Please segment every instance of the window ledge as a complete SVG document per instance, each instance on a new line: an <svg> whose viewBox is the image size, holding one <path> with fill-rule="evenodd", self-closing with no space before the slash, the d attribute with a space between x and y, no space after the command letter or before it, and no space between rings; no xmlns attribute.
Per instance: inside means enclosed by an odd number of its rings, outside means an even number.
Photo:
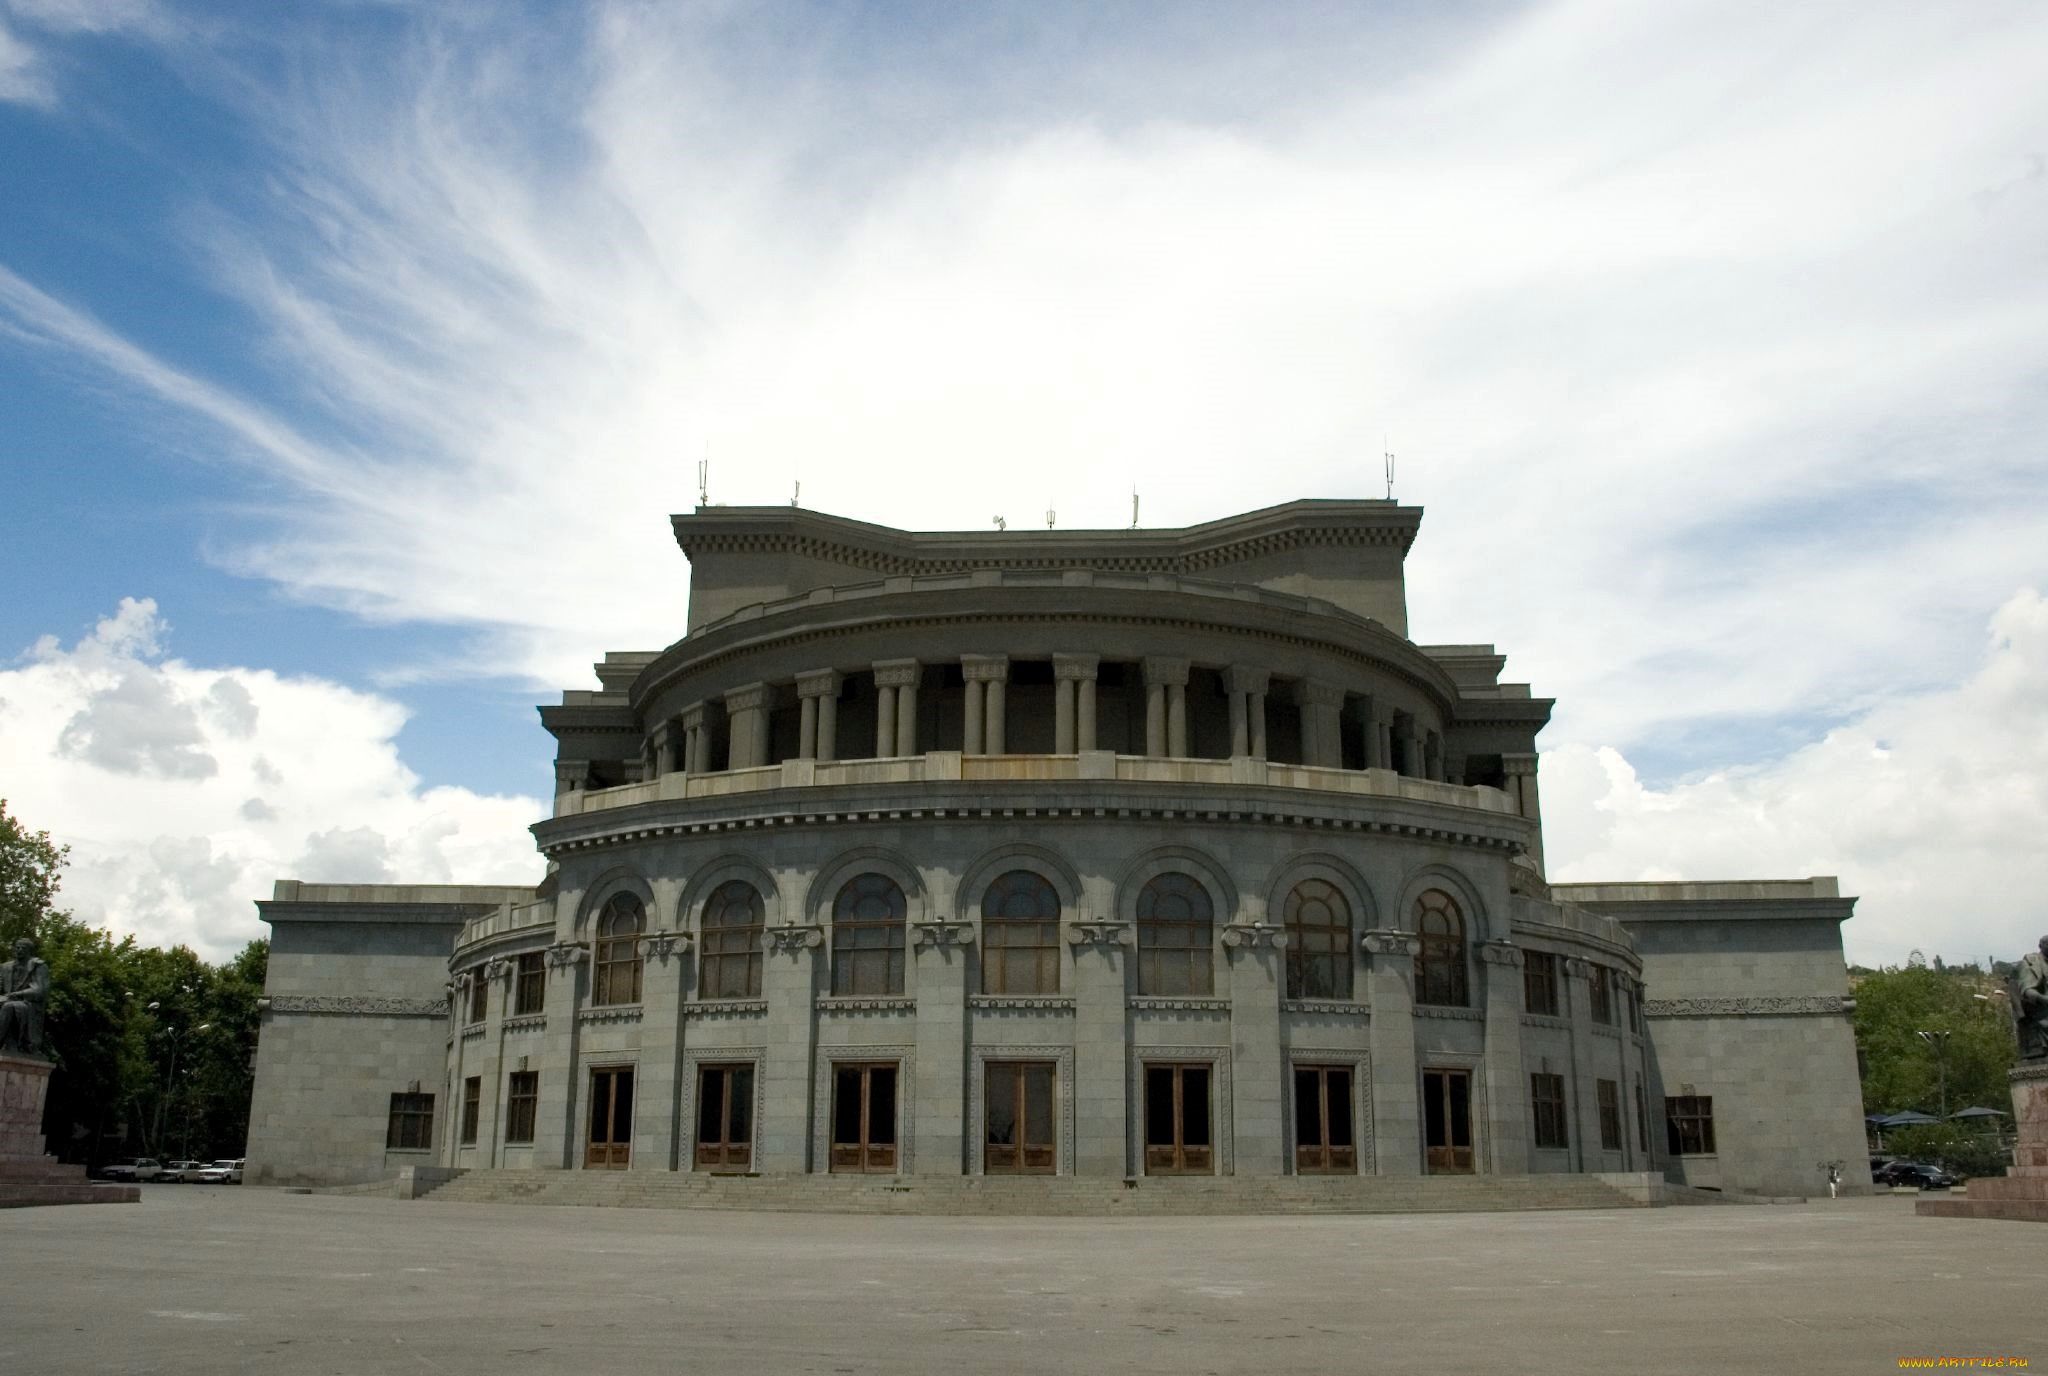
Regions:
<svg viewBox="0 0 2048 1376"><path fill-rule="evenodd" d="M578 1024L607 1023L627 1023L640 1021L643 1007L638 1003L628 1004L595 1006L581 1010L578 1015Z"/></svg>
<svg viewBox="0 0 2048 1376"><path fill-rule="evenodd" d="M1183 995L1134 995L1129 998L1129 1008L1139 1011L1176 1011L1218 1013L1229 1013L1232 1001L1226 997Z"/></svg>
<svg viewBox="0 0 2048 1376"><path fill-rule="evenodd" d="M689 1018L734 1017L764 1016L768 1009L767 1001L760 999L712 999L692 1001L684 1006L684 1015Z"/></svg>
<svg viewBox="0 0 2048 1376"><path fill-rule="evenodd" d="M968 1007L978 1010L1002 1010L1072 1012L1076 1006L1075 998L1069 995L970 994L968 998Z"/></svg>
<svg viewBox="0 0 2048 1376"><path fill-rule="evenodd" d="M906 1013L915 1012L916 1000L911 996L861 996L836 995L819 997L814 1004L818 1013L858 1013L873 1012Z"/></svg>
<svg viewBox="0 0 2048 1376"><path fill-rule="evenodd" d="M1352 1016L1364 1016L1369 1012L1369 1006L1361 1002L1336 999L1288 999L1283 1001L1283 1011L1292 1014L1306 1014Z"/></svg>

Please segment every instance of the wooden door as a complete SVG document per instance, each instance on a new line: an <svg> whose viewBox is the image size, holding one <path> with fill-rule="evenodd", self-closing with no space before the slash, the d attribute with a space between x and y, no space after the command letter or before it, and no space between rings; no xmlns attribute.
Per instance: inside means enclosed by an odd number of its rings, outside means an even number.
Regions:
<svg viewBox="0 0 2048 1376"><path fill-rule="evenodd" d="M1051 1062L991 1062L987 1064L985 1106L986 1114L984 1171L989 1174L1052 1174L1056 1171L1055 1126L1055 1064Z"/></svg>
<svg viewBox="0 0 2048 1376"><path fill-rule="evenodd" d="M1148 1064L1144 1074L1145 1169L1147 1174L1208 1174L1214 1171L1214 1155L1210 1089L1211 1069L1207 1064Z"/></svg>
<svg viewBox="0 0 2048 1376"><path fill-rule="evenodd" d="M878 1063L840 1063L835 1065L829 1169L834 1172L893 1173L897 1167L897 1062Z"/></svg>
<svg viewBox="0 0 2048 1376"><path fill-rule="evenodd" d="M1352 1068L1344 1066L1297 1066L1294 1071L1296 1166L1297 1174L1356 1173L1357 1161L1354 1125Z"/></svg>
<svg viewBox="0 0 2048 1376"><path fill-rule="evenodd" d="M1424 1109L1427 1170L1431 1173L1469 1174L1475 1170L1470 1111L1470 1076L1468 1071L1431 1069L1424 1072Z"/></svg>
<svg viewBox="0 0 2048 1376"><path fill-rule="evenodd" d="M607 1169L625 1169L630 1163L634 1090L634 1071L630 1068L600 1068L591 1070L589 1126L586 1151L586 1168Z"/></svg>
<svg viewBox="0 0 2048 1376"><path fill-rule="evenodd" d="M750 1064L703 1066L699 1073L695 1161L698 1168L720 1171L745 1171L751 1167L752 1116L754 1109L754 1067Z"/></svg>

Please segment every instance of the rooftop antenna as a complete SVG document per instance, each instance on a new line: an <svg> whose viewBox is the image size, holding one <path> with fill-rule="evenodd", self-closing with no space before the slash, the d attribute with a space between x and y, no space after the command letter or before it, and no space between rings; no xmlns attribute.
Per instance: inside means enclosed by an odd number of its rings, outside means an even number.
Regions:
<svg viewBox="0 0 2048 1376"><path fill-rule="evenodd" d="M1132 512L1131 529L1137 529L1139 525L1139 510L1140 502L1138 490L1134 487L1132 495Z"/></svg>
<svg viewBox="0 0 2048 1376"><path fill-rule="evenodd" d="M707 446L707 457L700 460L698 466L699 506L708 506L708 444Z"/></svg>
<svg viewBox="0 0 2048 1376"><path fill-rule="evenodd" d="M1385 479L1387 488L1387 500L1391 501L1395 498L1393 490L1394 484L1396 459L1395 454L1388 448L1383 454ZM1387 443L1383 436L1383 444Z"/></svg>
<svg viewBox="0 0 2048 1376"><path fill-rule="evenodd" d="M1006 518L1000 515L997 515L992 518L995 526L998 531L1006 530Z"/></svg>
<svg viewBox="0 0 2048 1376"><path fill-rule="evenodd" d="M794 489L790 504L793 509L800 505L800 495L801 485L800 480L795 480Z"/></svg>
<svg viewBox="0 0 2048 1376"><path fill-rule="evenodd" d="M1052 509L1046 510L1046 524L1048 529L1053 528L1056 518L1056 512Z"/></svg>

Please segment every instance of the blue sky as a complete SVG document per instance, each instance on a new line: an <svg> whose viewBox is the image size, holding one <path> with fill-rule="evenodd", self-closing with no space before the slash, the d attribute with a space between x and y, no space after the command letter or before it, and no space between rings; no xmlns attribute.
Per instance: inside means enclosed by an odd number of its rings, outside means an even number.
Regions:
<svg viewBox="0 0 2048 1376"><path fill-rule="evenodd" d="M73 903L122 929L222 950L259 931L247 902L274 878L533 878L526 826L549 788L548 742L531 712L610 648L655 648L679 635L688 576L663 517L693 503L697 460L710 455L714 501L786 501L891 524L956 528L1059 509L1062 525L1121 525L1136 486L1149 525L1191 522L1296 496L1375 495L1384 443L1400 452L1399 495L1430 510L1410 565L1411 623L1423 641L1492 640L1560 711L1542 743L1552 870L1571 879L1835 873L1864 898L1850 951L1868 960L2017 949L2045 924L2048 470L2042 450L2048 295L2048 15L2035 6L1647 4L1046 6L175 4L162 0L0 0L0 455L14 512L0 577L0 797L74 844Z"/></svg>

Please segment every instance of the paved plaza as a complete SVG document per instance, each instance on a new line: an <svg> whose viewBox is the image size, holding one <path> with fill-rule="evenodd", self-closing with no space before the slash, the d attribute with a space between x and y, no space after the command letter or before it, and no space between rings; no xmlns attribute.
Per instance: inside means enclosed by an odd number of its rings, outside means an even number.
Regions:
<svg viewBox="0 0 2048 1376"><path fill-rule="evenodd" d="M25 1209L7 1213L6 1370L13 1372L367 1373L874 1372L1672 1372L1894 1372L1903 1357L2021 1357L2047 1364L2048 1228L1915 1217L1909 1198L1871 1198L1790 1206L1378 1217L1163 1219L966 1219L547 1208L296 1195L253 1188L160 1186L132 1206Z"/></svg>

